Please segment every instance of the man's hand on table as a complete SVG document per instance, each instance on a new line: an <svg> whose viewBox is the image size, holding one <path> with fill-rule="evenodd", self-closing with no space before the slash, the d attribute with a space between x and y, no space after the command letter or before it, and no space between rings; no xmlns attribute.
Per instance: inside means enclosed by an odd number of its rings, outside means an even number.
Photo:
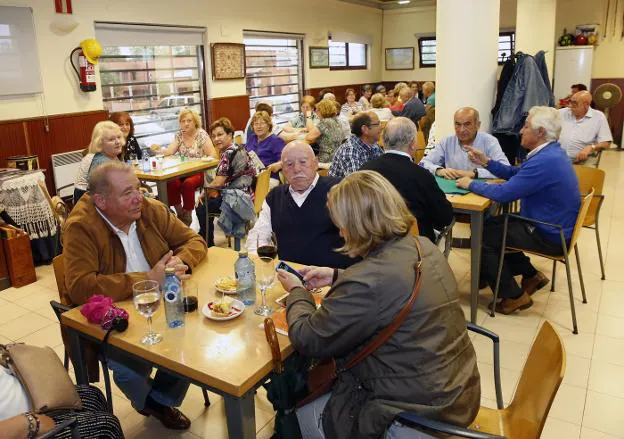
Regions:
<svg viewBox="0 0 624 439"><path fill-rule="evenodd" d="M473 179L469 177L463 177L456 180L456 183L457 187L468 190L470 185L473 181Z"/></svg>
<svg viewBox="0 0 624 439"><path fill-rule="evenodd" d="M455 180L464 177L470 177L474 175L474 171L467 171L450 168L440 168L435 171L436 176L439 176L451 180Z"/></svg>
<svg viewBox="0 0 624 439"><path fill-rule="evenodd" d="M176 256L173 256L173 251L170 250L161 258L147 274L148 279L158 281L161 286L164 282L165 276L165 268L172 266L176 268L176 276L181 279L188 277L186 273L188 266L184 264L180 258Z"/></svg>

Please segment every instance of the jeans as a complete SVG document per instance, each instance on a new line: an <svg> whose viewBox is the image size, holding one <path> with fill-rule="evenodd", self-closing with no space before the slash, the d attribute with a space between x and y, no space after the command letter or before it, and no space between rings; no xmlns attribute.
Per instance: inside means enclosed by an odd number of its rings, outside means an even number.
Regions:
<svg viewBox="0 0 624 439"><path fill-rule="evenodd" d="M206 236L206 225L208 228L208 241L207 243L208 247L214 246L214 221L215 217L209 216L207 219L204 201L196 208L196 213L200 227L199 234L202 238ZM208 198L208 214L214 214L220 212L220 209L222 200L221 196L214 198Z"/></svg>
<svg viewBox="0 0 624 439"><path fill-rule="evenodd" d="M131 402L133 407L137 410L143 410L148 395L157 402L168 407L179 407L183 401L190 384L188 380L175 377L166 372L158 370L154 378L151 378L152 366L141 361L136 360L119 352L114 352L109 355L108 367L113 371L113 378L117 386Z"/></svg>
<svg viewBox="0 0 624 439"><path fill-rule="evenodd" d="M504 224L504 216L492 218L486 222L483 234L483 244L481 268L481 280L486 281L493 292L495 288L501 249ZM529 250L548 255L562 255L561 243L553 243L544 239L538 230L529 223L516 219L510 218L508 224L506 246ZM524 293L513 277L519 275L528 278L535 276L538 272L531 263L528 256L521 252L513 252L505 255L501 275L499 294L499 298L516 298Z"/></svg>
<svg viewBox="0 0 624 439"><path fill-rule="evenodd" d="M322 423L322 414L326 404L331 396L331 392L318 398L314 401L298 409L296 413L303 439L325 439ZM406 426L394 420L387 430L385 435L385 439L433 439L434 437L421 432Z"/></svg>

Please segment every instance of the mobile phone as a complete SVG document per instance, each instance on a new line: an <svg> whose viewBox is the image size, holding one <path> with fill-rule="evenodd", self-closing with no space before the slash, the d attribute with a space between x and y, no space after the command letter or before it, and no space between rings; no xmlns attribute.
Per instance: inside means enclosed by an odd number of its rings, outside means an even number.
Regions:
<svg viewBox="0 0 624 439"><path fill-rule="evenodd" d="M276 272L278 270L284 270L294 275L301 280L301 281L305 286L305 283L303 275L301 274L296 270L284 262L280 261L276 268Z"/></svg>

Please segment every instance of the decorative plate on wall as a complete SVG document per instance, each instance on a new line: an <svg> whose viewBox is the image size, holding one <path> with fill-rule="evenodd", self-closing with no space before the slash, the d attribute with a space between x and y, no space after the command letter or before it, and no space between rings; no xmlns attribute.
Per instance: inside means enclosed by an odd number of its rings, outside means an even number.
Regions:
<svg viewBox="0 0 624 439"><path fill-rule="evenodd" d="M241 79L245 78L245 48L244 44L232 43L213 43L211 46L212 76L213 80L234 79Z"/></svg>

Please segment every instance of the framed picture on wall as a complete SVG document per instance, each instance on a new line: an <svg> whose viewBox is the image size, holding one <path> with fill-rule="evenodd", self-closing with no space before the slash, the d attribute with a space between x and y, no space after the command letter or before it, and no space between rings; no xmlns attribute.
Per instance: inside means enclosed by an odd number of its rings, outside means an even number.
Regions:
<svg viewBox="0 0 624 439"><path fill-rule="evenodd" d="M309 67L312 68L329 68L329 47L317 47L309 46L309 60L310 58Z"/></svg>
<svg viewBox="0 0 624 439"><path fill-rule="evenodd" d="M385 70L414 70L415 67L414 62L414 47L403 47L399 48L385 48Z"/></svg>
<svg viewBox="0 0 624 439"><path fill-rule="evenodd" d="M245 48L244 44L232 43L211 43L212 76L213 80L238 79L245 79Z"/></svg>

